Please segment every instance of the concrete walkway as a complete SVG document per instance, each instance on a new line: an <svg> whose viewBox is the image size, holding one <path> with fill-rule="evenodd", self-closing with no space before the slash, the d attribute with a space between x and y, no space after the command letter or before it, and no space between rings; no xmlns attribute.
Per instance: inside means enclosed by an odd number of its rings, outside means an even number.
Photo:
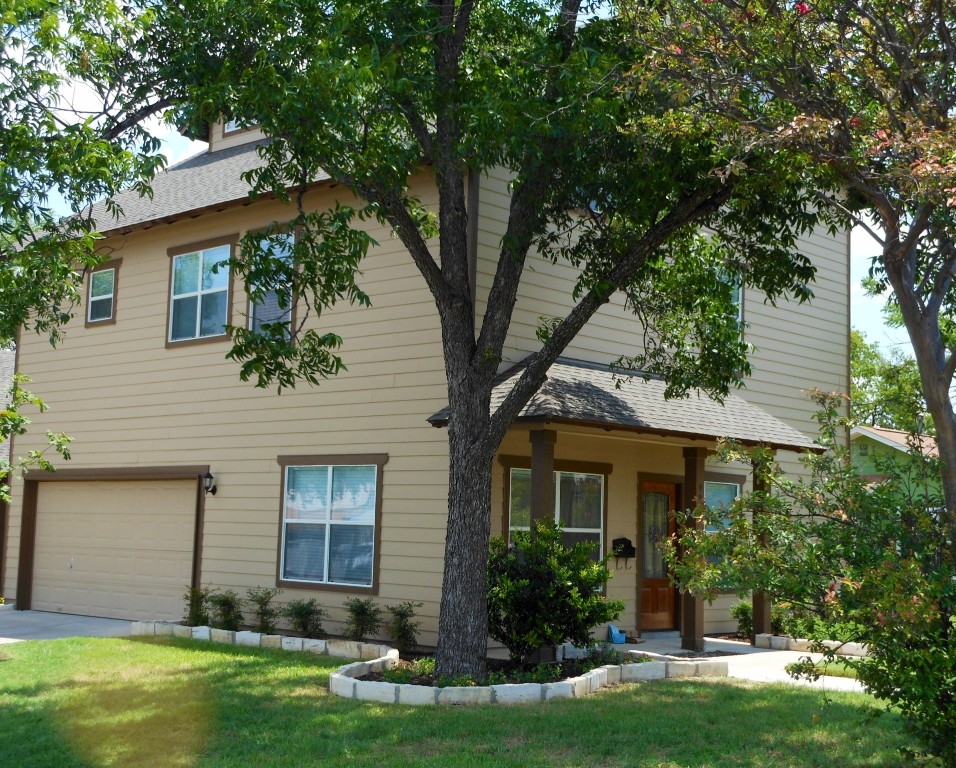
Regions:
<svg viewBox="0 0 956 768"><path fill-rule="evenodd" d="M862 686L856 679L826 676L812 682L804 679L794 679L786 671L786 666L808 656L817 661L823 658L822 654L790 651L778 651L756 648L747 643L716 639L705 638L705 652L721 651L738 655L718 657L728 663L728 676L757 682L780 683L812 687L819 690L836 691L863 691ZM680 638L678 632L646 632L641 644L616 645L616 649L642 651L666 655L685 654L680 645Z"/></svg>
<svg viewBox="0 0 956 768"><path fill-rule="evenodd" d="M130 621L34 611L18 611L7 608L0 608L0 645L28 640L40 640L73 637L105 637L128 636L130 632Z"/></svg>

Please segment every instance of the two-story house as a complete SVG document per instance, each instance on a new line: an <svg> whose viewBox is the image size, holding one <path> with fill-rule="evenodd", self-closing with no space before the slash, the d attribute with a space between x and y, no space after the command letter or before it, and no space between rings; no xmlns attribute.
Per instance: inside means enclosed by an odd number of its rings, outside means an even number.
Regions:
<svg viewBox="0 0 956 768"><path fill-rule="evenodd" d="M421 601L422 642L435 644L447 507L448 448L441 418L446 396L439 325L427 287L396 237L371 222L369 231L378 243L363 264L360 283L372 300L371 308L342 306L323 316L323 324L343 336L347 372L315 386L278 393L241 382L222 325L260 322L276 317L268 299L255 307L227 270L214 271L244 233L291 217L276 200L250 201L239 173L255 165L258 131L211 127L208 151L171 168L154 181L154 199L122 198L123 217L107 228L109 258L89 276L86 303L55 350L42 337L23 337L18 362L51 407L13 447L17 454L38 446L47 427L73 435L73 459L54 474L36 473L15 480L5 534L0 590L22 608L128 618L180 619L184 614L183 594L191 584L239 591L274 584L285 590L279 600L314 597L331 612L330 630L337 631L346 597L374 595L382 604ZM715 505L732 500L746 485L746 472L713 464L708 455L721 435L773 446L791 470L816 433L805 389L848 390L848 237L820 233L800 244L819 270L813 304L766 306L757 294L741 296L747 339L757 347L747 388L720 405L702 397L666 402L661 382L635 377L618 389L606 365L633 346L641 327L620 301L611 302L584 329L504 440L495 467L493 529L498 533L528 525L532 485L547 499L570 541L593 540L602 554L625 538L634 556L615 559L608 595L626 602L619 624L629 629L727 630L730 595L709 606L677 595L660 556L659 543L674 527L673 511L698 496ZM497 392L507 392L509 371L535 348L538 316L561 314L575 272L540 258L527 268ZM482 312L508 210L508 179L504 173L474 178L470 197L477 312ZM319 179L306 196L318 210L349 197L343 188ZM413 194L434 205L433 182L427 169L411 181Z"/></svg>

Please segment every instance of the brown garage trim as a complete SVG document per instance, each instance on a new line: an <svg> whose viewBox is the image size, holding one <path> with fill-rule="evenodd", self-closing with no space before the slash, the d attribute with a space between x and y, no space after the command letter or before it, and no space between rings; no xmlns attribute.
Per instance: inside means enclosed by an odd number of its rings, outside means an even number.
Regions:
<svg viewBox="0 0 956 768"><path fill-rule="evenodd" d="M202 478L209 469L209 465L178 466L63 469L52 472L35 470L23 476L23 492L16 604L16 610L30 610L32 603L32 594L39 482L48 482L120 480L196 480L197 486L192 573L192 587L198 587L201 573L201 545L203 533L204 503L205 494L202 485Z"/></svg>

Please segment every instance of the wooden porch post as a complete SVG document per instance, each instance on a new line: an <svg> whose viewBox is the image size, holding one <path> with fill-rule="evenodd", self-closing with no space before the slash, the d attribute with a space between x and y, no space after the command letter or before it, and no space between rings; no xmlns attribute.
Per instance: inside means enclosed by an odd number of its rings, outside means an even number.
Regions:
<svg viewBox="0 0 956 768"><path fill-rule="evenodd" d="M556 441L556 431L541 429L530 431L531 453L531 510L532 533L536 521L554 520L554 448Z"/></svg>
<svg viewBox="0 0 956 768"><path fill-rule="evenodd" d="M752 606L753 632L751 636L751 644L755 644L755 635L771 633L771 602L769 594L762 592L754 592L752 596ZM767 492L767 481L755 473L753 487L754 492ZM764 547L768 543L765 536L761 536L761 543ZM765 514L761 509L755 508L754 515Z"/></svg>
<svg viewBox="0 0 956 768"><path fill-rule="evenodd" d="M686 592L681 592L681 647L686 650L704 651L703 618L703 602L701 598ZM704 477L707 452L706 448L683 448L685 466L684 473L684 504L693 509L704 502ZM684 525L700 528L703 522L694 515Z"/></svg>

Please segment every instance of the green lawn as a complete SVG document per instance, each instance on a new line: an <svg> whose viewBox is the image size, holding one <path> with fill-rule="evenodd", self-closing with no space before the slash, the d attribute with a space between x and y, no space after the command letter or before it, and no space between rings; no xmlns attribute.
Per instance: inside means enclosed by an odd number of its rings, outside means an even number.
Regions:
<svg viewBox="0 0 956 768"><path fill-rule="evenodd" d="M859 694L829 694L830 703L811 690L780 686L759 686L727 681L668 681L610 689L588 699L509 708L489 706L475 708L399 707L341 700L327 694L328 675L341 661L302 654L214 645L184 640L76 639L4 645L6 660L0 661L0 765L21 768L69 768L73 766L231 766L238 768L321 766L426 766L464 768L471 766L578 766L590 768L649 766L813 766L846 768L900 765L899 748L908 743L894 714L865 724L856 705L867 699Z"/></svg>

